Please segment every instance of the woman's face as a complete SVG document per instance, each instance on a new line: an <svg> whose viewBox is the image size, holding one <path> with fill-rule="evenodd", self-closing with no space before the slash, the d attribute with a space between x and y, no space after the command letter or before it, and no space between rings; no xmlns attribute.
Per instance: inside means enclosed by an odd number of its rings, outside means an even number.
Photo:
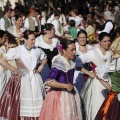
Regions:
<svg viewBox="0 0 120 120"><path fill-rule="evenodd" d="M55 35L55 28L53 26L52 29L50 31L51 38L53 38Z"/></svg>
<svg viewBox="0 0 120 120"><path fill-rule="evenodd" d="M18 18L16 21L15 19L15 24L20 27L24 26L23 25L23 18L22 17Z"/></svg>
<svg viewBox="0 0 120 120"><path fill-rule="evenodd" d="M79 33L78 40L79 45L83 46L86 45L87 37L84 33L81 33L80 35Z"/></svg>
<svg viewBox="0 0 120 120"><path fill-rule="evenodd" d="M67 49L63 51L65 55L68 59L74 59L75 58L76 48L75 44L73 43L67 46L69 47Z"/></svg>
<svg viewBox="0 0 120 120"><path fill-rule="evenodd" d="M5 33L1 39L0 37L0 45L4 45L4 43L5 43L7 39L7 35Z"/></svg>
<svg viewBox="0 0 120 120"><path fill-rule="evenodd" d="M70 13L73 18L75 14L72 10Z"/></svg>
<svg viewBox="0 0 120 120"><path fill-rule="evenodd" d="M99 40L100 47L101 47L106 50L108 50L110 47L110 37L106 37L108 36L104 37L100 42Z"/></svg>
<svg viewBox="0 0 120 120"><path fill-rule="evenodd" d="M24 41L27 48L31 48L34 47L35 41L35 36L36 35L33 34L29 35L27 41L25 38Z"/></svg>

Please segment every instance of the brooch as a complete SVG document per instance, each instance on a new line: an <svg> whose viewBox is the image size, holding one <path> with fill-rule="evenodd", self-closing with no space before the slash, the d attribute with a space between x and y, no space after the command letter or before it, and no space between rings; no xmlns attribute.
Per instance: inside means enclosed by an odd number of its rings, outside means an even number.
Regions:
<svg viewBox="0 0 120 120"><path fill-rule="evenodd" d="M104 62L107 62L107 59L104 59Z"/></svg>

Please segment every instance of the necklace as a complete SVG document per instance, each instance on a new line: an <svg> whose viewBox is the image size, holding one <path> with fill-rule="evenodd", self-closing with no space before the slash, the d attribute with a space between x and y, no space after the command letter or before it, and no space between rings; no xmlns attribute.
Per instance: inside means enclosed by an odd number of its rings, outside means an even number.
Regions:
<svg viewBox="0 0 120 120"><path fill-rule="evenodd" d="M26 49L30 51L32 48L27 48L25 44L24 45L24 46Z"/></svg>

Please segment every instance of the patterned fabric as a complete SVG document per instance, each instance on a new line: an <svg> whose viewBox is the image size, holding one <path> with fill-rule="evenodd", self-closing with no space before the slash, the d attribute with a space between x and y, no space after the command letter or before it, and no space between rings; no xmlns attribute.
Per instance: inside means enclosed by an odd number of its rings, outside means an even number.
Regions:
<svg viewBox="0 0 120 120"><path fill-rule="evenodd" d="M41 111L40 115L39 120L82 120L82 113L81 108L82 110L81 103L78 92L77 91L75 87L71 92L69 92L65 89L55 88L51 88L47 94L47 95L44 101ZM52 82L54 80L58 81L60 83L69 83L73 84L73 76L74 72L72 60L71 62L71 66L68 62L63 56L59 55L53 60L53 65L51 70L48 76L48 78L46 82L46 85L48 82ZM63 68L64 66L65 68L65 69ZM68 75L68 80L67 78ZM67 77L66 75L67 73ZM64 70L66 71L63 71Z"/></svg>
<svg viewBox="0 0 120 120"><path fill-rule="evenodd" d="M81 92L81 96L84 104L84 110L85 118L83 119L88 120L94 120L97 113L106 97L107 97L107 92L108 92L104 86L95 78L96 79L89 78L88 79L85 84L85 85L82 90Z"/></svg>
<svg viewBox="0 0 120 120"><path fill-rule="evenodd" d="M69 93L69 92L65 90L61 91L63 90L58 91L60 90L56 90L52 89L54 90L50 90L47 95L42 108L40 115L39 120L82 120L81 107L79 96L77 90L75 95L74 96L72 92Z"/></svg>
<svg viewBox="0 0 120 120"><path fill-rule="evenodd" d="M105 120L120 120L120 115L118 111L120 111L120 100L119 102L118 98L115 97L110 103L110 105L107 112ZM107 98L106 99L100 109L98 113L95 118L95 120L103 120L104 113L103 115L101 112L101 111L104 106L106 102Z"/></svg>
<svg viewBox="0 0 120 120"><path fill-rule="evenodd" d="M6 87L0 100L0 120L38 120L38 117L27 117L25 116L26 117L21 116L20 118L20 93L21 81L21 77L23 77L19 74L13 74L10 79Z"/></svg>
<svg viewBox="0 0 120 120"><path fill-rule="evenodd" d="M38 117L40 112L40 110L42 106L44 94L44 91L43 82L40 75L38 73L34 73L33 71L35 68L38 62L38 60L42 60L47 58L46 57L43 51L38 48L34 49L33 48L30 52L26 49L25 49L24 45L22 45L15 48L11 48L5 55L5 56L7 59L8 60L12 60L16 59L16 61L17 63L20 58L21 62L19 61L18 68L18 69L21 73L23 76L21 77L21 81L20 98L20 116ZM21 63L21 66L20 64ZM24 66L26 67L23 67Z"/></svg>
<svg viewBox="0 0 120 120"><path fill-rule="evenodd" d="M4 68L0 65L0 98L1 96L8 81L11 75L11 71ZM3 57L6 52L5 47L3 46L1 47L0 48L0 58ZM11 60L11 62L12 62L12 61ZM10 62L10 64L11 64L11 63Z"/></svg>
<svg viewBox="0 0 120 120"><path fill-rule="evenodd" d="M69 70L74 68L75 66L75 64L71 61L70 60L71 64L71 66L66 59L62 56L60 55L58 55L54 57L53 61L52 68L55 67L58 69L63 71L64 72L68 72Z"/></svg>
<svg viewBox="0 0 120 120"><path fill-rule="evenodd" d="M120 120L120 115L118 111L120 111L120 92L119 94L120 90L120 83L119 79L120 71L116 72L111 72L110 75L112 87L112 91L113 91L115 92L110 92L108 95L108 96L105 100L96 116L95 120L105 120L103 119L108 120ZM113 99L110 99L111 96L112 98L112 94L114 94ZM104 114L101 113L102 110ZM106 108L107 105L107 110Z"/></svg>
<svg viewBox="0 0 120 120"><path fill-rule="evenodd" d="M96 115L100 108L103 102L107 96L107 92L108 92L106 88L102 85L98 79L94 78L95 79L89 78L88 79L86 82L84 87L81 92L81 96L84 104L85 118L87 120L94 120ZM102 66L106 64L105 62L104 64L104 59L109 59L110 55L109 51L106 52L106 55L103 55L100 49L101 48L95 48L82 55L80 57L83 63L90 62L91 62L96 66L95 71L96 71L97 66L101 71ZM106 68L105 68L102 73L102 75L98 74L98 77L104 75L104 73L106 70ZM109 76L103 81L107 81L107 79L110 83L109 79L110 80ZM99 69L98 70L99 72Z"/></svg>

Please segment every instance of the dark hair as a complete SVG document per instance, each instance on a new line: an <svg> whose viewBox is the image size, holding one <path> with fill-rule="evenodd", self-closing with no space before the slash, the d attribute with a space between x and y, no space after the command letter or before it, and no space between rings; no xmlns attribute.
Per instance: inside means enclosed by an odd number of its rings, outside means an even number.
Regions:
<svg viewBox="0 0 120 120"><path fill-rule="evenodd" d="M55 12L54 10L54 15L56 16L60 16L61 15L61 11L60 10L56 10Z"/></svg>
<svg viewBox="0 0 120 120"><path fill-rule="evenodd" d="M36 8L36 12L39 14L41 14L40 9Z"/></svg>
<svg viewBox="0 0 120 120"><path fill-rule="evenodd" d="M54 26L54 25L50 23L46 23L44 27L46 30L51 30Z"/></svg>
<svg viewBox="0 0 120 120"><path fill-rule="evenodd" d="M85 34L87 38L87 32L85 30L81 29L79 32L78 30L77 37L81 34Z"/></svg>
<svg viewBox="0 0 120 120"><path fill-rule="evenodd" d="M6 13L13 10L9 9L11 8L6 8L4 11L4 13Z"/></svg>
<svg viewBox="0 0 120 120"><path fill-rule="evenodd" d="M15 20L19 20L17 19L21 18L23 17L19 14L16 14L15 16Z"/></svg>
<svg viewBox="0 0 120 120"><path fill-rule="evenodd" d="M54 26L54 25L50 23L47 23L43 26L41 26L41 34L45 35L43 34L45 34L47 30L51 30Z"/></svg>
<svg viewBox="0 0 120 120"><path fill-rule="evenodd" d="M7 33L8 43L10 44L14 44L18 45L16 38L11 34L8 32Z"/></svg>
<svg viewBox="0 0 120 120"><path fill-rule="evenodd" d="M15 9L11 9L11 13L13 11L15 11Z"/></svg>
<svg viewBox="0 0 120 120"><path fill-rule="evenodd" d="M3 38L4 34L6 34L6 32L2 30L0 30L0 38Z"/></svg>
<svg viewBox="0 0 120 120"><path fill-rule="evenodd" d="M27 30L23 32L23 35L25 39L28 39L30 37L28 36L35 33L29 30Z"/></svg>
<svg viewBox="0 0 120 120"><path fill-rule="evenodd" d="M106 33L107 32L103 32L99 34L99 41L101 42L102 41L104 37L110 37L111 38L110 34Z"/></svg>
<svg viewBox="0 0 120 120"><path fill-rule="evenodd" d="M67 46L73 43L75 43L75 41L62 39L60 42L60 44L64 45L63 46L63 50L64 48L65 50L69 47Z"/></svg>
<svg viewBox="0 0 120 120"><path fill-rule="evenodd" d="M69 23L71 27L75 27L75 21L74 20L70 20Z"/></svg>

